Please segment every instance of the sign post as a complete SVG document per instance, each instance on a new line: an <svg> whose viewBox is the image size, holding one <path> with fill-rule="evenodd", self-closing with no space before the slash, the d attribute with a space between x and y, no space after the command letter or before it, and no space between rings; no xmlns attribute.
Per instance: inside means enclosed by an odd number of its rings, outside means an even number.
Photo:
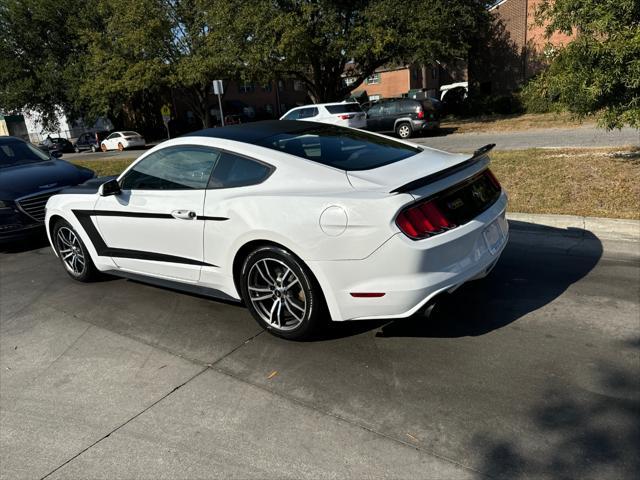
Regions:
<svg viewBox="0 0 640 480"><path fill-rule="evenodd" d="M161 113L163 120L163 122L167 131L168 140L169 138L170 140L170 133L168 125L168 123L171 117L171 112L170 105L166 104L161 107Z"/></svg>
<svg viewBox="0 0 640 480"><path fill-rule="evenodd" d="M214 80L213 83L213 88L214 94L216 94L218 98L218 99L221 121L222 126L226 125L225 124L224 121L224 117L222 109L221 96L224 93L222 80Z"/></svg>

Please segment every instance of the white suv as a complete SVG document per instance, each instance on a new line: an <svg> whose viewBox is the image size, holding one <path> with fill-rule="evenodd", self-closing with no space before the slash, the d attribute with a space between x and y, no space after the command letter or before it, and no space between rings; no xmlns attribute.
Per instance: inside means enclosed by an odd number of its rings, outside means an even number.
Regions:
<svg viewBox="0 0 640 480"><path fill-rule="evenodd" d="M345 127L358 128L367 128L367 116L360 106L357 102L343 102L341 103L330 103L309 105L293 108L280 118L280 120L298 120L311 121L332 124Z"/></svg>

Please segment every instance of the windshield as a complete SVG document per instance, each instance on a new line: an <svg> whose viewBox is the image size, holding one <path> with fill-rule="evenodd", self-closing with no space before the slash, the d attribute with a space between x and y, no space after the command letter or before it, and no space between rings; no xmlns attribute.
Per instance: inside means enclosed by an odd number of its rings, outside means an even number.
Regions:
<svg viewBox="0 0 640 480"><path fill-rule="evenodd" d="M121 133L123 134L121 135L128 136L140 136L137 132L131 131L125 131Z"/></svg>
<svg viewBox="0 0 640 480"><path fill-rule="evenodd" d="M50 160L49 156L40 150L28 143L17 139L10 139L8 140L0 140L0 168L4 168L12 166L35 163Z"/></svg>
<svg viewBox="0 0 640 480"><path fill-rule="evenodd" d="M391 164L419 153L421 149L387 138L352 129L347 129L329 125L314 126L304 130L288 133L281 133L259 140L256 144L347 171L368 170Z"/></svg>

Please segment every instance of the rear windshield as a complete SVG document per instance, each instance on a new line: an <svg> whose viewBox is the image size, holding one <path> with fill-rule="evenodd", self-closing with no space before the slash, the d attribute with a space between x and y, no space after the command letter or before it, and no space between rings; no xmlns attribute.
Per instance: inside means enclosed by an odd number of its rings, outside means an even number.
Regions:
<svg viewBox="0 0 640 480"><path fill-rule="evenodd" d="M28 143L18 140L2 140L0 143L0 168L22 165L46 161L50 159L49 155L45 154L40 150Z"/></svg>
<svg viewBox="0 0 640 480"><path fill-rule="evenodd" d="M137 132L131 131L125 131L121 133L123 134L121 135L128 136L140 136Z"/></svg>
<svg viewBox="0 0 640 480"><path fill-rule="evenodd" d="M289 133L281 133L261 139L256 144L269 148L287 153L346 171L367 170L376 168L399 161L419 153L421 149L398 142L390 138L373 135L366 132L328 125L324 125Z"/></svg>
<svg viewBox="0 0 640 480"><path fill-rule="evenodd" d="M362 112L361 106L357 103L344 103L346 104L325 105L325 107L329 113L334 114L347 113Z"/></svg>

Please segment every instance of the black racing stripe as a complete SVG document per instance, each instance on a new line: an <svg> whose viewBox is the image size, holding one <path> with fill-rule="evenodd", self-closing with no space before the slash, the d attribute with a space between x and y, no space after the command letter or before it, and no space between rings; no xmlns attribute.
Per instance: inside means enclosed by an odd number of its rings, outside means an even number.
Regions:
<svg viewBox="0 0 640 480"><path fill-rule="evenodd" d="M169 219L174 218L171 214L142 212L117 211L101 210L89 210L87 211L82 211L94 216L102 216L125 217L150 218L158 218Z"/></svg>
<svg viewBox="0 0 640 480"><path fill-rule="evenodd" d="M125 217L148 218L171 219L175 218L171 214L159 213L139 212L119 211L97 210L89 210L80 212L88 212L90 215L99 216ZM217 221L225 221L230 219L227 217L198 216L194 219L200 220Z"/></svg>
<svg viewBox="0 0 640 480"><path fill-rule="evenodd" d="M198 221L199 220L216 221L225 221L230 219L227 217L219 217L201 216L197 216Z"/></svg>
<svg viewBox="0 0 640 480"><path fill-rule="evenodd" d="M115 248L107 246L94 224L91 218L92 215L96 215L96 211L88 210L72 210L72 211L86 232L90 239L99 256L107 256L120 258L124 258L159 261L163 262L204 266L219 267L216 265L193 259L158 253L145 251Z"/></svg>

